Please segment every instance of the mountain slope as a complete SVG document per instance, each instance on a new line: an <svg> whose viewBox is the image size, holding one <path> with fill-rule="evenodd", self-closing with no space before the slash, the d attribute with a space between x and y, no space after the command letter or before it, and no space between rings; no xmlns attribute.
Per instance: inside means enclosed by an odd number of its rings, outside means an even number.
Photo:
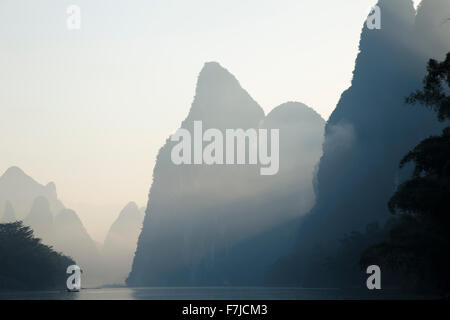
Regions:
<svg viewBox="0 0 450 320"><path fill-rule="evenodd" d="M79 266L83 269L83 284L90 286L104 284L105 278L103 264L100 253L91 237L90 237L78 216L73 210L64 209L54 217L53 233L54 235L53 241L50 242L56 250L63 252L67 255L74 258Z"/></svg>
<svg viewBox="0 0 450 320"><path fill-rule="evenodd" d="M49 202L50 208L52 212L58 212L64 208L63 204L58 200L54 183L50 183L45 186L38 183L33 179L27 175L18 167L10 167L0 178L0 209L5 206L6 201L9 201L14 208L16 213L16 217L21 220L25 218L30 211L34 201L37 197L42 196L46 198Z"/></svg>
<svg viewBox="0 0 450 320"><path fill-rule="evenodd" d="M12 206L11 202L7 201L6 200L5 207L1 220L0 218L0 223L9 223L17 221L14 209Z"/></svg>
<svg viewBox="0 0 450 320"><path fill-rule="evenodd" d="M351 87L343 93L336 108L330 117L325 130L325 140L317 177L318 189L317 204L301 223L295 257L288 260L291 265L285 268L298 270L291 279L293 283L308 286L333 286L340 275L334 275L324 267L327 257L332 255L339 244L339 240L347 233L364 230L367 224L376 221L381 222L391 217L386 204L399 182L409 175L409 169L399 171L399 163L402 157L422 139L441 130L442 126L434 119L434 115L428 110L405 105L405 97L420 87L424 72L425 57L419 47L425 46L427 39L419 38L413 4L410 0L387 1L381 0L378 4L382 11L382 30L370 30L364 27L361 35L360 52L357 58ZM357 261L347 261L347 264L357 264ZM279 274L285 273L284 269L280 269Z"/></svg>
<svg viewBox="0 0 450 320"><path fill-rule="evenodd" d="M103 283L102 264L99 251L85 229L76 213L65 208L63 204L58 200L56 190L54 183L50 183L45 186L40 184L26 174L20 169L16 167L12 167L5 172L0 179L0 200L8 204L15 209L17 206L21 210L29 210L21 213L22 218L17 214L17 219L23 219L23 224L32 228L34 235L42 240L43 244L53 246L56 250L61 251L70 256L84 269L84 283L90 285L97 285Z"/></svg>
<svg viewBox="0 0 450 320"><path fill-rule="evenodd" d="M144 215L134 202L130 202L121 212L119 216L112 225L106 237L102 250L102 255L105 262L105 267L108 273L108 283L120 284L124 283L131 269L133 258L136 250L138 238L141 231Z"/></svg>
<svg viewBox="0 0 450 320"><path fill-rule="evenodd" d="M288 242L271 241L281 237L293 240L294 230L286 229L287 222L297 218L311 206L314 200L312 189L312 178L315 165L320 156L324 121L310 109L300 104L285 105L266 119L261 108L240 85L236 78L217 63L206 63L199 76L195 98L189 113L181 127L193 133L194 121L202 121L203 129L215 128L224 134L226 129L272 128L283 124L285 128L280 128L280 143L287 142L294 147L300 147L302 142L295 146L296 133L295 125L289 124L298 115L315 118L317 127L309 131L305 129L305 144L316 153L308 159L300 161L306 171L300 181L291 180L290 184L300 190L308 190L304 200L295 199L296 190L292 190L283 208L278 188L283 188L276 176L261 176L258 165L173 165L170 156L174 143L169 139L158 155L146 214L131 273L127 281L128 285L251 285L262 284L265 268L290 246ZM280 172L285 177L298 175L294 160L284 156L290 152L282 148L280 152ZM273 198L279 198L278 206L271 205ZM245 268L234 268L237 263L245 264ZM256 256L251 250L266 253Z"/></svg>
<svg viewBox="0 0 450 320"><path fill-rule="evenodd" d="M53 215L50 209L50 204L48 200L44 196L40 196L35 199L32 207L30 212L27 217L23 221L25 226L29 226L33 229L35 236L40 237L45 244L53 244L55 237L55 230L53 222Z"/></svg>

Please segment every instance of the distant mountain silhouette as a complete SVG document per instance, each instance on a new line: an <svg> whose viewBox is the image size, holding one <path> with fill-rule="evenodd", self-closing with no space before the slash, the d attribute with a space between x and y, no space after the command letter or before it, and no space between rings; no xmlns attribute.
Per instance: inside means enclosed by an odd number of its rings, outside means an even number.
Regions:
<svg viewBox="0 0 450 320"><path fill-rule="evenodd" d="M10 167L0 178L0 209L5 206L6 201L9 201L14 208L17 219L22 220L28 215L36 198L42 196L46 198L49 202L51 212L58 212L64 208L63 204L58 200L54 183L50 183L45 186L43 186L27 175L18 167Z"/></svg>
<svg viewBox="0 0 450 320"><path fill-rule="evenodd" d="M27 217L23 220L25 226L30 226L33 230L35 235L41 238L45 244L53 244L55 239L55 230L53 220L53 215L50 209L50 205L48 199L42 196L38 196L35 200L32 207L30 212Z"/></svg>
<svg viewBox="0 0 450 320"><path fill-rule="evenodd" d="M144 217L144 213L137 206L135 202L130 202L121 212L119 216L112 225L107 235L101 252L105 262L105 272L108 272L108 282L114 284L123 284L131 270L133 258L136 251L137 243L139 234L140 234Z"/></svg>
<svg viewBox="0 0 450 320"><path fill-rule="evenodd" d="M80 267L84 268L83 283L90 285L97 285L103 283L102 266L102 262L100 254L93 241L88 234L76 213L71 210L65 209L65 206L57 199L56 187L54 183L50 183L45 186L41 185L17 167L12 167L5 172L0 178L0 201L6 202L6 212L11 218L11 209L8 209L8 203L10 208L25 210L29 207L28 212L21 211L20 215L24 225L32 228L34 235L42 240L43 244L51 246L76 260Z"/></svg>
<svg viewBox="0 0 450 320"><path fill-rule="evenodd" d="M0 218L0 223L9 223L17 221L14 209L10 201L6 201L3 214L1 220Z"/></svg>
<svg viewBox="0 0 450 320"><path fill-rule="evenodd" d="M315 194L312 186L317 164L322 153L322 148L325 122L321 116L311 108L301 103L293 102L288 102L273 109L266 117L262 125L263 128L280 129L280 170L277 175L261 178L266 196L262 196L267 200L263 207L270 208L275 212L280 212L284 215L288 215L292 218L298 217L300 213L308 212L315 203Z"/></svg>
<svg viewBox="0 0 450 320"><path fill-rule="evenodd" d="M323 152L317 176L317 202L313 210L302 220L295 256L286 259L285 267L278 270L278 277L284 277L288 270L295 270L290 280L292 284L308 286L334 286L339 276L326 269L326 259L335 252L340 239L350 232L363 230L367 224L376 221L384 221L390 217L387 203L397 185L409 175L410 170L399 171L399 162L403 156L425 137L440 132L443 126L437 122L431 111L406 105L405 98L421 86L421 81L425 74L425 61L432 56L442 54L450 50L449 29L438 23L450 10L450 1L424 0L419 9L417 17L411 0L381 0L378 4L381 9L382 30L370 30L364 25L361 37L359 54L357 58L351 87L343 93L339 102L326 124ZM357 265L357 261L348 261L347 264ZM436 39L447 41L436 43Z"/></svg>
<svg viewBox="0 0 450 320"><path fill-rule="evenodd" d="M315 166L321 154L324 121L311 109L301 104L291 103L278 107L266 118L261 108L240 85L234 76L216 62L206 63L199 76L194 101L187 117L180 126L192 133L194 121L202 121L203 129L216 128L223 133L225 129L274 128L280 129L280 176L260 176L259 166L243 165L174 165L171 160L171 151L175 143L168 140L158 155L146 214L131 273L127 281L128 285L262 285L265 269L283 253L288 251L294 240L296 220L314 204L312 179Z"/></svg>
<svg viewBox="0 0 450 320"><path fill-rule="evenodd" d="M105 278L102 258L98 249L94 242L89 235L78 216L73 210L65 209L54 217L54 238L52 242L55 249L75 258L80 267L83 269L83 284L96 285L104 284Z"/></svg>

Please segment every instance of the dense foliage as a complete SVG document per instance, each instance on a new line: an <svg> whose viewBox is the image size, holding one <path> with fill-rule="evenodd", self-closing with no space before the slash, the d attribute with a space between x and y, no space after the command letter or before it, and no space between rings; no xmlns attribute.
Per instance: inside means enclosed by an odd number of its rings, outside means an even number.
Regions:
<svg viewBox="0 0 450 320"><path fill-rule="evenodd" d="M367 249L362 256L361 264L365 266L369 263L376 262L406 276L410 288L444 293L450 291L450 126L443 130L442 135L429 137L423 141L404 157L400 164L401 168L411 161L416 166L412 178L400 185L395 193L389 201L389 208L394 215L400 213L399 221L391 228L388 238L384 241ZM431 59L428 65L428 74L424 81L424 89L415 93L406 100L411 104L419 103L433 109L437 114L440 121L450 120L450 96L448 95L450 86L450 52L442 63Z"/></svg>
<svg viewBox="0 0 450 320"><path fill-rule="evenodd" d="M19 222L0 224L0 290L20 289L25 290L33 290L65 288L66 280L67 277L66 272L67 267L75 263L72 259L54 251L52 248L41 243L41 240L33 236L33 230Z"/></svg>

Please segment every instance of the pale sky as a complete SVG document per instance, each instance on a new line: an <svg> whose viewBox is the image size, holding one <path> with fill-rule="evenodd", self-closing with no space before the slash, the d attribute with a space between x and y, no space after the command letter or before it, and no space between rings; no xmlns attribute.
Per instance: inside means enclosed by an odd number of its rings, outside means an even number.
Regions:
<svg viewBox="0 0 450 320"><path fill-rule="evenodd" d="M0 0L0 174L11 166L18 166L42 184L54 181L62 202L77 212L93 238L102 243L108 228L128 201L136 201L140 207L146 204L156 155L168 136L174 132L188 113L194 95L197 76L206 61L217 61L235 75L242 85L267 113L275 107L287 101L300 101L312 107L326 119L335 107L342 92L350 85L362 25L375 0L138 0ZM81 7L81 31L69 31L66 26L66 9L71 3Z"/></svg>

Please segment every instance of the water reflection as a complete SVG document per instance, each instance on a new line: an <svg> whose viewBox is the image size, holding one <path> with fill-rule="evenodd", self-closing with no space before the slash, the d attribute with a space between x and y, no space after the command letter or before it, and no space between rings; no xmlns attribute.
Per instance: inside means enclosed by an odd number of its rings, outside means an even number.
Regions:
<svg viewBox="0 0 450 320"><path fill-rule="evenodd" d="M315 289L293 288L268 288L216 287L201 287L197 288L193 287L147 287L145 288L108 288L84 289L79 292L55 291L11 292L0 292L0 300L331 300L354 299L400 299L423 298L419 297L404 296L395 291L370 292L367 290L357 290L347 291L336 289Z"/></svg>

